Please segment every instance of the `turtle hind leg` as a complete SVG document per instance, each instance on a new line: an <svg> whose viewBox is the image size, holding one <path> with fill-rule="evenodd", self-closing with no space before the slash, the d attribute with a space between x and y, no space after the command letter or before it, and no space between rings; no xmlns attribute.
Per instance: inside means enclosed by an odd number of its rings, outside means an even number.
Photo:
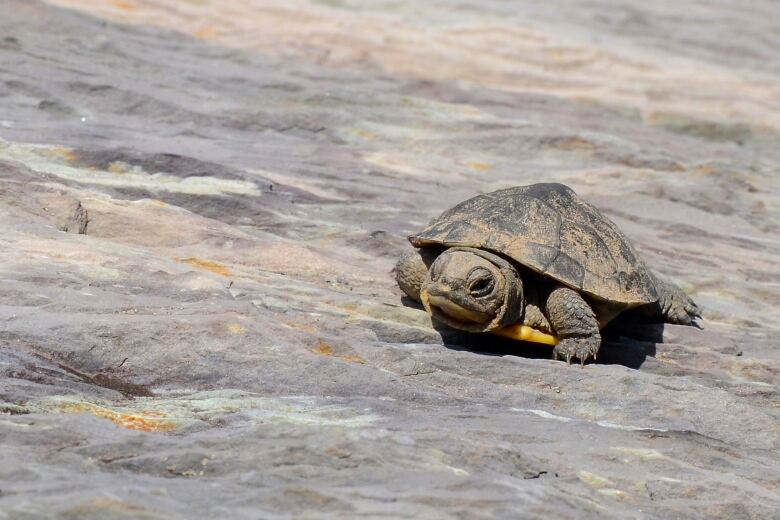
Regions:
<svg viewBox="0 0 780 520"><path fill-rule="evenodd" d="M405 294L419 303L421 302L420 293L422 285L427 276L428 268L438 255L438 251L434 251L424 248L422 249L410 249L402 254L393 270L398 284Z"/></svg>
<svg viewBox="0 0 780 520"><path fill-rule="evenodd" d="M567 287L560 286L554 289L547 298L546 305L547 316L559 340L553 350L553 359L563 359L570 363L573 358L577 358L582 365L590 358L596 359L601 343L598 321L592 308L582 297L579 293Z"/></svg>
<svg viewBox="0 0 780 520"><path fill-rule="evenodd" d="M655 317L659 318L668 323L694 326L698 326L695 320L701 317L701 311L693 300L681 289L677 286L664 280L657 275L655 276L656 288L659 298L655 304L648 307L649 313Z"/></svg>

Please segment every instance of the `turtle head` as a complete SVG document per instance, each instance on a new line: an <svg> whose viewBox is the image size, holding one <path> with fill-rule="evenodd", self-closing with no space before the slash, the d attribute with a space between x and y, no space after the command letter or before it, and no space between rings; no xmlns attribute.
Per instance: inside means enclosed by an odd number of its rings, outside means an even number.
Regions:
<svg viewBox="0 0 780 520"><path fill-rule="evenodd" d="M485 332L519 321L523 306L522 282L515 269L509 262L498 256L482 250L467 248L450 248L437 257L428 271L428 277L422 286L421 299L426 309L433 318L455 328L473 332Z"/></svg>

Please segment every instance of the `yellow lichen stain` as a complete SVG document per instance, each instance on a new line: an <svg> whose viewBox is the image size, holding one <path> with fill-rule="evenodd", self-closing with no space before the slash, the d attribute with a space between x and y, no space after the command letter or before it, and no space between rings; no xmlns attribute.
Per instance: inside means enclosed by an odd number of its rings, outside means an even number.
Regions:
<svg viewBox="0 0 780 520"><path fill-rule="evenodd" d="M660 362L668 364L677 365L678 363L672 359L671 359L667 353L661 352L656 354L655 359Z"/></svg>
<svg viewBox="0 0 780 520"><path fill-rule="evenodd" d="M352 302L344 302L341 306L342 309L352 312L354 312L361 308L361 306L356 303Z"/></svg>
<svg viewBox="0 0 780 520"><path fill-rule="evenodd" d="M493 167L493 165L486 163L473 161L469 161L464 163L467 167L473 170L481 172L485 172L491 170Z"/></svg>
<svg viewBox="0 0 780 520"><path fill-rule="evenodd" d="M168 205L166 202L159 199L150 199L151 202L156 205L160 207L167 207Z"/></svg>
<svg viewBox="0 0 780 520"><path fill-rule="evenodd" d="M643 461L648 460L653 460L666 459L667 457L657 450L642 448L620 447L611 447L610 449L624 455L638 458Z"/></svg>
<svg viewBox="0 0 780 520"><path fill-rule="evenodd" d="M333 347L322 341L319 341L316 347L312 351L314 353L331 357L336 357L343 360L348 362L361 364L365 364L365 360L359 356L352 354L341 355L337 355L334 350Z"/></svg>
<svg viewBox="0 0 780 520"><path fill-rule="evenodd" d="M223 276L230 276L231 272L227 266L213 261L191 257L189 258L176 258L177 261L191 265L195 267L207 270Z"/></svg>
<svg viewBox="0 0 780 520"><path fill-rule="evenodd" d="M576 474L579 480L597 490L598 493L620 500L625 500L633 497L632 495L622 490L612 487L616 484L609 479L584 470L580 470Z"/></svg>
<svg viewBox="0 0 780 520"><path fill-rule="evenodd" d="M176 425L174 422L161 418L162 414L158 412L142 412L139 414L133 414L118 412L108 408L85 402L75 402L73 403L64 403L58 406L58 410L64 413L88 413L108 420L124 428L148 432L167 432L175 429Z"/></svg>
<svg viewBox="0 0 780 520"><path fill-rule="evenodd" d="M581 470L576 473L578 479L594 488L606 488L606 487L614 484L613 482L606 478L584 470Z"/></svg>
<svg viewBox="0 0 780 520"><path fill-rule="evenodd" d="M246 332L248 330L244 326L238 323L229 323L226 327L228 331L232 334L242 334Z"/></svg>
<svg viewBox="0 0 780 520"><path fill-rule="evenodd" d="M39 154L49 158L63 160L68 163L72 164L77 162L78 158L76 154L72 149L65 147L51 147L53 148L40 149Z"/></svg>
<svg viewBox="0 0 780 520"><path fill-rule="evenodd" d="M621 490L612 488L606 488L597 490L598 493L620 500L624 500L631 497L631 495Z"/></svg>
<svg viewBox="0 0 780 520"><path fill-rule="evenodd" d="M351 133L363 139L368 140L374 140L379 136L375 133L364 129L356 128L355 129L351 129Z"/></svg>
<svg viewBox="0 0 780 520"><path fill-rule="evenodd" d="M126 173L131 169L128 164L120 161L113 161L107 166L106 171L116 174L122 174Z"/></svg>
<svg viewBox="0 0 780 520"><path fill-rule="evenodd" d="M302 331L311 334L315 334L318 332L317 328L311 325L290 320L280 319L280 321L289 327L293 329Z"/></svg>
<svg viewBox="0 0 780 520"><path fill-rule="evenodd" d="M219 321L214 324L214 330L216 334L220 336L231 335L239 335L247 333L247 328L243 324L234 322L227 322Z"/></svg>

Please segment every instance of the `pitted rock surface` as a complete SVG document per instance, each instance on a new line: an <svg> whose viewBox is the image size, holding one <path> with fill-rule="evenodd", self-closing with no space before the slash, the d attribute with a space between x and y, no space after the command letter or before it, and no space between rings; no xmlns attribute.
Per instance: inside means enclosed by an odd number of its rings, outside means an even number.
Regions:
<svg viewBox="0 0 780 520"><path fill-rule="evenodd" d="M736 8L729 2L512 2L164 1L2 0L0 27L0 518L300 518L341 517L499 518L771 518L780 510L778 446L780 259L780 21L771 2ZM548 359L551 351L436 329L421 309L404 305L391 270L409 235L451 206L477 194L533 182L563 182L617 223L651 267L682 286L703 308L702 328L624 324L607 331L598 363L579 368Z"/></svg>

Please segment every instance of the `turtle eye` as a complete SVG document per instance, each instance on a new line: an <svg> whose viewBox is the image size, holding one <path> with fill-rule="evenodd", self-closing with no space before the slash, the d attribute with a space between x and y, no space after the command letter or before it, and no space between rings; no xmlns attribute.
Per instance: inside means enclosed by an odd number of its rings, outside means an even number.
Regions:
<svg viewBox="0 0 780 520"><path fill-rule="evenodd" d="M468 288L471 296L477 298L486 296L492 293L495 286L494 278L491 272L484 268L477 268L471 272L468 278Z"/></svg>

